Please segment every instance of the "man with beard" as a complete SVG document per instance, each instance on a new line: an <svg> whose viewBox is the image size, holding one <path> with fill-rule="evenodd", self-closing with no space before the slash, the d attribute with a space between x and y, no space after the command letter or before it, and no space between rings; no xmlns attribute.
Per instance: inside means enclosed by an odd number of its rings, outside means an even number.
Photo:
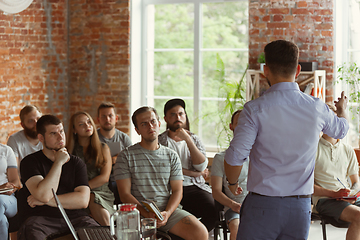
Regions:
<svg viewBox="0 0 360 240"><path fill-rule="evenodd" d="M50 115L44 115L38 120L37 125L38 138L44 147L43 150L38 151L27 156L22 160L20 169L22 178L22 183L24 187L20 190L18 197L19 215L21 226L18 232L18 239L45 239L48 235L59 232L67 232L68 228L57 206L53 196L52 189L57 193L58 197L68 216L75 228L97 226L99 225L83 210L89 205L90 191L88 183L86 165L81 159L73 155L69 155L65 147L65 135L62 123L56 116Z"/></svg>
<svg viewBox="0 0 360 240"><path fill-rule="evenodd" d="M27 155L42 149L42 144L39 140L37 136L36 127L37 120L41 117L41 113L37 107L33 105L26 105L20 112L19 116L21 121L21 125L24 129L15 133L9 137L7 144L9 146L13 149L18 162L18 166L20 166L20 161Z"/></svg>
<svg viewBox="0 0 360 240"><path fill-rule="evenodd" d="M141 107L133 113L132 120L136 131L141 137L141 141L123 150L117 159L114 169L115 177L122 202L135 203L142 217L147 218L155 218L155 214L146 210L140 202L146 199L154 201L159 208L164 220L157 220L157 226L160 230L172 233L186 240L191 239L204 240L209 238L205 227L196 217L185 211L179 206L182 196L182 187L183 177L181 164L178 154L172 150L159 144L158 141L158 135L160 127L159 117L155 109L151 107Z"/></svg>
<svg viewBox="0 0 360 240"><path fill-rule="evenodd" d="M98 117L97 119L100 126L98 130L97 129L100 141L109 145L110 149L113 149L111 144L118 143L117 149L119 151L115 153L111 150L113 165L114 165L116 161L118 154L125 148L133 144L129 136L123 132L115 128L118 118L115 111L115 107L112 103L108 102L104 102L99 105L98 110ZM121 202L119 196L117 189L116 183L112 172L109 182L109 187L114 194L115 198L115 204L119 204Z"/></svg>
<svg viewBox="0 0 360 240"><path fill-rule="evenodd" d="M209 173L207 168L208 162L205 151L205 148L199 138L189 130L189 123L185 109L185 102L181 99L171 99L165 104L164 111L164 119L167 124L167 130L159 135L159 143L174 150L179 154L182 165L184 178L183 185L183 198L181 202L183 208L194 215L198 218L201 218L201 222L205 225L208 231L212 230L216 221L215 207L211 189L205 182L205 179Z"/></svg>

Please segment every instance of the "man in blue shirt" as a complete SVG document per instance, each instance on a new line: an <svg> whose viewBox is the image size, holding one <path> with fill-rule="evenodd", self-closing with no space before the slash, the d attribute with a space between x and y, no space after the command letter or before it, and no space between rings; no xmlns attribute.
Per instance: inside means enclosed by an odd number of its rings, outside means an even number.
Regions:
<svg viewBox="0 0 360 240"><path fill-rule="evenodd" d="M298 64L299 51L297 46L291 42L283 40L278 40L267 44L264 50L266 62L264 69L264 74L271 86L261 97L245 104L229 148L226 152L224 164L230 190L235 194L239 194L243 190L237 186L237 180L243 164L248 156L250 157L247 189L249 193L243 203L241 211L241 219L237 239L307 239L310 224L311 208L311 202L310 197L313 192L315 155L320 131L334 138L341 139L346 135L349 127L345 112L347 100L343 92L335 103L337 110L337 116L331 111L325 103L318 99L301 92L295 80L299 73L301 68Z"/></svg>

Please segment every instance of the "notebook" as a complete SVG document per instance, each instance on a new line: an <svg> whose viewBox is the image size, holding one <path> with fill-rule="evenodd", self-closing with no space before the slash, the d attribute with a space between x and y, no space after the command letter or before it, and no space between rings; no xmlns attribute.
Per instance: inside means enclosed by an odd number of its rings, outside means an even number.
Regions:
<svg viewBox="0 0 360 240"><path fill-rule="evenodd" d="M56 204L59 209L75 240L111 240L115 239L111 236L109 228L99 227L82 228L77 231L75 231L75 230L62 205L59 200L54 190L52 188L52 190Z"/></svg>
<svg viewBox="0 0 360 240"><path fill-rule="evenodd" d="M107 144L110 150L111 156L112 157L113 157L121 152L121 147L120 142L108 142Z"/></svg>

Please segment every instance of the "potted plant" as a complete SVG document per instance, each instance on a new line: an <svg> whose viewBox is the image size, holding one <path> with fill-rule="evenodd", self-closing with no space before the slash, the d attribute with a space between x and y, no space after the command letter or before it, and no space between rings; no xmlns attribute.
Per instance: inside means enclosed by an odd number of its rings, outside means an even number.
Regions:
<svg viewBox="0 0 360 240"><path fill-rule="evenodd" d="M228 81L225 76L225 65L223 61L217 53L217 63L216 78L221 82L221 86L219 89L219 97L224 98L224 103L218 106L218 114L221 116L220 121L221 121L220 125L221 130L218 136L218 143L222 148L224 144L223 138L225 140L225 146L228 146L233 137L233 132L229 128L229 121L233 112L239 109L242 109L246 101L246 93L245 89L246 83L246 72L249 66L248 65L242 73L240 79L232 81Z"/></svg>
<svg viewBox="0 0 360 240"><path fill-rule="evenodd" d="M263 71L263 68L265 64L265 53L263 52L261 53L260 53L258 57L257 62L260 63L260 71Z"/></svg>
<svg viewBox="0 0 360 240"><path fill-rule="evenodd" d="M338 72L337 83L341 82L346 84L349 90L348 95L349 104L348 105L352 116L349 123L355 127L357 136L358 146L355 150L356 155L360 164L360 152L359 143L360 145L359 136L360 136L359 131L359 122L360 100L360 67L354 62L350 62L348 63L344 63L338 67L337 72Z"/></svg>

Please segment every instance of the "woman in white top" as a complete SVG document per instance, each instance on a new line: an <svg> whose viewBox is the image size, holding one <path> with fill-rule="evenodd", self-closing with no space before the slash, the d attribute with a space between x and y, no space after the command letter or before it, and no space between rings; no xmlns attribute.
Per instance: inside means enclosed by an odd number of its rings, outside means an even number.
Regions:
<svg viewBox="0 0 360 240"><path fill-rule="evenodd" d="M14 153L10 147L2 144L0 144L0 239L8 239L8 219L16 215L17 211L17 200L14 195L15 191L20 188L21 185L18 173L17 165L17 161Z"/></svg>

